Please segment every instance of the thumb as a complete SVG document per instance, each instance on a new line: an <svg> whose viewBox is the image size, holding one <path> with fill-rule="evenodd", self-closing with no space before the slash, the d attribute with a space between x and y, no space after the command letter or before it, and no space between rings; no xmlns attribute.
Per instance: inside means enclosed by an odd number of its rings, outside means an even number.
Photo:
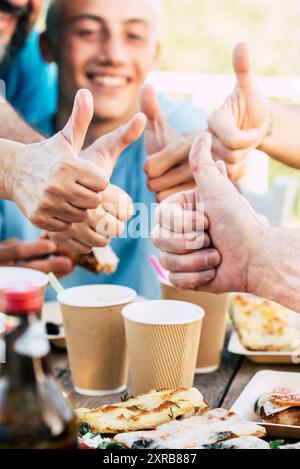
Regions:
<svg viewBox="0 0 300 469"><path fill-rule="evenodd" d="M93 117L94 107L92 94L87 89L82 89L77 92L74 102L73 110L69 120L65 127L61 132L64 137L70 144L78 154L83 147L86 136L87 131Z"/></svg>
<svg viewBox="0 0 300 469"><path fill-rule="evenodd" d="M143 86L141 94L141 102L140 104L141 110L147 117L148 121L148 125L154 125L160 117L161 113L158 98L156 91L154 87L148 84Z"/></svg>
<svg viewBox="0 0 300 469"><path fill-rule="evenodd" d="M195 141L191 149L189 161L190 161L190 166L196 183L199 187L204 188L203 186L207 185L207 184L211 185L213 177L215 173L218 177L222 175L221 174L214 161L212 157L211 148L212 142L210 133L205 132L200 135Z"/></svg>
<svg viewBox="0 0 300 469"><path fill-rule="evenodd" d="M168 135L168 128L169 128L167 120L165 116L160 109L158 98L156 91L152 86L147 84L143 87L141 97L141 111L146 115L147 119L147 124L145 136L145 143L147 154L150 155L162 150L166 144Z"/></svg>
<svg viewBox="0 0 300 469"><path fill-rule="evenodd" d="M110 175L120 155L125 149L139 138L140 138L145 129L147 121L146 116L142 113L137 113L128 123L118 128L104 137L99 139L95 144L96 154L103 154L107 155L110 167L106 169Z"/></svg>
<svg viewBox="0 0 300 469"><path fill-rule="evenodd" d="M236 45L233 51L233 66L237 81L237 86L241 89L250 88L255 86L254 79L252 72L251 65L250 49L248 43L241 42Z"/></svg>

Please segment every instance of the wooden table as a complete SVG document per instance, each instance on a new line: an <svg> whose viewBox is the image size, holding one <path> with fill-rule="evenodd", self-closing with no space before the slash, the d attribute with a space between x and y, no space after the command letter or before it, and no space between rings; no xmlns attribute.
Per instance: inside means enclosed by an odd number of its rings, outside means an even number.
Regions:
<svg viewBox="0 0 300 469"><path fill-rule="evenodd" d="M227 350L227 346L231 330L229 329L227 334L221 366L218 371L210 374L202 375L197 375L195 379L195 387L199 388L211 408L222 407L230 409L233 404L251 378L259 371L265 369L281 371L300 371L300 365L261 365L255 364L243 357L231 354ZM55 374L72 403L75 408L82 407L92 408L119 401L122 395L109 396L102 398L88 397L82 396L76 393L73 388L67 357L65 352L56 350L53 353L53 366ZM128 393L130 396L130 387Z"/></svg>

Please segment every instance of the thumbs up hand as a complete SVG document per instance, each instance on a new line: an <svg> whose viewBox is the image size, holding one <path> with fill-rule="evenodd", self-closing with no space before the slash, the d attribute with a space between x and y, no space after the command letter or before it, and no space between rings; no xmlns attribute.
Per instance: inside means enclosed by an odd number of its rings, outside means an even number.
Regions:
<svg viewBox="0 0 300 469"><path fill-rule="evenodd" d="M183 136L170 126L165 115L161 111L155 89L149 85L145 85L142 92L141 101L141 110L147 117L147 126L145 132L145 146L148 157L144 167L147 177L148 187L151 191L156 193L156 200L160 202L171 195L184 190L192 189L194 186L194 180L188 162L188 157L192 141L194 137Z"/></svg>
<svg viewBox="0 0 300 469"><path fill-rule="evenodd" d="M138 113L126 124L118 128L112 132L99 138L89 147L80 153L81 158L94 162L106 171L108 177L110 178L116 163L120 155L127 147L138 139L142 134L144 132L147 120L145 115L141 113Z"/></svg>
<svg viewBox="0 0 300 469"><path fill-rule="evenodd" d="M40 228L55 232L67 230L73 222L82 222L87 218L87 209L96 209L102 200L99 192L107 188L108 178L105 170L94 163L85 161L78 156L85 139L87 130L93 114L93 102L91 94L86 90L80 90L75 99L73 111L69 121L64 129L49 139L32 145L24 145L8 142L8 150L12 155L8 172L7 183L8 187L7 191L11 199L15 201L28 219L34 224Z"/></svg>
<svg viewBox="0 0 300 469"><path fill-rule="evenodd" d="M214 160L223 160L226 165L228 174L231 180L235 181L239 179L244 175L246 168L248 155L251 150L258 148L269 130L270 122L270 102L260 91L256 83L252 73L249 46L244 43L240 43L234 48L233 55L233 66L236 78L236 85L235 89L222 106L209 117L209 130L212 135L212 152Z"/></svg>
<svg viewBox="0 0 300 469"><path fill-rule="evenodd" d="M190 154L190 164L197 186L195 190L182 193L168 199L162 203L157 214L158 224L155 229L153 238L154 244L162 250L160 260L163 267L170 271L170 280L175 287L182 289L193 289L215 293L222 293L234 291L256 291L255 283L262 279L255 272L255 266L263 260L259 255L268 250L261 247L266 245L262 242L267 239L267 232L268 228L255 213L246 200L238 192L227 177L223 161L214 162L211 153L211 138L208 133L204 133L195 141ZM173 212L174 218L169 219Z"/></svg>

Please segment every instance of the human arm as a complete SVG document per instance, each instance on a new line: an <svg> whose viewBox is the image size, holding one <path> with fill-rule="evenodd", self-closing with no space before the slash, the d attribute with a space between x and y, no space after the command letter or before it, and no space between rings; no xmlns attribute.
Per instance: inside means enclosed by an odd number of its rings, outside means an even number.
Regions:
<svg viewBox="0 0 300 469"><path fill-rule="evenodd" d="M195 210L200 218L205 212L210 222L208 233L216 252L204 250L190 244L186 246L186 240L178 238L174 248L174 234L172 230L154 239L154 244L162 250L160 259L163 266L170 271L170 280L176 287L218 293L237 291L246 292L265 297L300 312L299 287L300 263L299 231L272 228L262 222L261 218L255 213L248 203L237 191L229 180L224 170L220 172L217 164L213 161L211 153L211 141L208 134L203 134L197 139L191 151L190 162L198 188L193 192L193 199L200 201L201 210ZM171 202L167 201L160 207L160 229L163 223L164 213L169 211L167 205ZM202 265L197 264L198 256L202 256ZM212 254L212 263L209 259L208 254ZM215 267L213 267L213 256L215 256ZM217 253L221 256L217 260ZM181 251L185 247L187 251Z"/></svg>
<svg viewBox="0 0 300 469"><path fill-rule="evenodd" d="M0 138L7 139L21 143L27 144L37 143L45 139L41 134L28 124L26 122L14 109L8 102L4 102L0 104L0 119L1 123L0 130Z"/></svg>

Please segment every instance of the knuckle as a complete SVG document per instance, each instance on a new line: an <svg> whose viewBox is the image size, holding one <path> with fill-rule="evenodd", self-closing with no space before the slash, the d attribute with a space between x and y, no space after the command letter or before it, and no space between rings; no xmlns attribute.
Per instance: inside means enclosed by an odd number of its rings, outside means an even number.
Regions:
<svg viewBox="0 0 300 469"><path fill-rule="evenodd" d="M73 214L73 222L80 223L84 222L87 219L88 215L86 211L78 212Z"/></svg>

